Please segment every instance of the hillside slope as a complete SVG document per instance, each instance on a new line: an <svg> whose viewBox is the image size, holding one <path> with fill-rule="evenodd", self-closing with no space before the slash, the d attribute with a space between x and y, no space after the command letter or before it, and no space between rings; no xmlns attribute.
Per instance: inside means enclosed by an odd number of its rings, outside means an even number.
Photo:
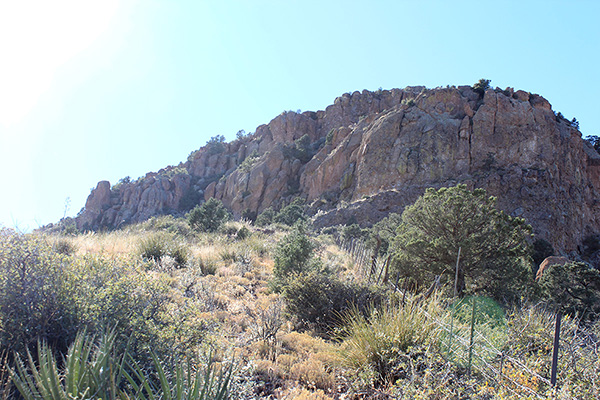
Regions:
<svg viewBox="0 0 600 400"><path fill-rule="evenodd" d="M156 214L185 212L203 200L213 197L219 199L237 215L252 215L271 207L277 208L297 195L306 199L316 227L341 224L354 220L364 226L374 223L392 212L399 212L430 187L440 187L464 183L471 187L482 187L499 198L499 207L512 215L526 218L538 236L548 240L561 252L576 251L584 236L600 232L600 155L584 140L576 127L553 111L549 102L541 96L522 91L489 89L482 95L467 86L431 89L421 87L348 93L339 97L323 111L298 113L284 112L265 125L259 126L253 134L228 143L213 141L191 155L186 162L113 187L106 181L100 182L92 192L77 219L78 229L95 229L142 221Z"/></svg>

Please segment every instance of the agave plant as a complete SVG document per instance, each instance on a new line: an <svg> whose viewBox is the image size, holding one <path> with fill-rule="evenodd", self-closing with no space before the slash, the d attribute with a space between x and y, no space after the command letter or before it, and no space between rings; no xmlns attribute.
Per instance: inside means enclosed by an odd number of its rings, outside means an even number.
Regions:
<svg viewBox="0 0 600 400"><path fill-rule="evenodd" d="M233 370L233 363L217 371L216 364L211 356L205 368L197 367L190 360L186 363L176 362L172 372L164 369L163 364L157 355L152 353L154 373L150 375L126 352L120 356L115 355L114 348L116 334L114 330L98 340L81 331L69 348L62 367L60 367L50 347L44 342L38 343L38 359L36 364L31 353L27 351L27 362L23 361L19 355L16 356L16 369L11 369L10 374L15 386L25 400L90 400L94 399L111 400L204 400L208 399L223 400L229 399L229 386Z"/></svg>
<svg viewBox="0 0 600 400"><path fill-rule="evenodd" d="M26 400L50 400L117 399L119 394L119 387L123 369L123 357L117 358L113 353L116 334L114 330L96 341L94 337L90 336L83 332L78 333L75 340L70 346L62 367L60 367L50 347L44 342L38 343L38 360L37 365L31 353L27 351L27 365L18 354L16 358L16 370L11 370L11 378L17 389Z"/></svg>
<svg viewBox="0 0 600 400"><path fill-rule="evenodd" d="M130 359L128 371L124 374L134 392L123 396L124 399L148 400L203 400L207 399L216 400L225 400L230 398L229 387L233 370L233 362L226 369L218 368L211 355L205 369L199 368L189 360L185 363L177 362L172 373L165 371L159 358L152 352L153 362L158 382L152 382L146 375L143 370L135 360Z"/></svg>

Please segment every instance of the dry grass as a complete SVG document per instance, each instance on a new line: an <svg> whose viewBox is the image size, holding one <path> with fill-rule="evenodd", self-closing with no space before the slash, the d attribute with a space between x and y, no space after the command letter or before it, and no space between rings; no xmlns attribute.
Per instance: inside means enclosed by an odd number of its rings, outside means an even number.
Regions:
<svg viewBox="0 0 600 400"><path fill-rule="evenodd" d="M241 240L231 233L180 235L175 238L189 249L190 260L185 268L176 269L140 268L139 273L169 282L169 303L164 309L172 326L164 328L166 339L183 348L192 335L203 335L194 351L210 345L220 349L234 349L240 365L247 366L245 380L270 388L260 392L260 396L281 399L327 400L340 397L337 391L346 391L348 398L380 398L381 393L399 393L406 398L457 398L463 384L470 388L468 393L485 398L501 393L510 397L511 392L484 382L468 381L455 373L455 369L434 350L439 331L427 315L437 315L437 319L443 320L441 303L433 301L426 306L427 314L408 299L407 307L392 307L376 310L367 318L359 314L350 314L346 321L346 335L339 338L342 345L315 337L309 332L295 332L278 294L271 293L268 283L272 275L274 262L271 256L276 243L286 232L263 233L245 223L231 222L224 229L233 232L244 226L251 230L251 235ZM527 367L541 375L547 370L553 319L553 313L530 309L517 311L510 317L507 332L511 340L506 353L524 361ZM127 230L75 236L48 236L47 240L53 245L75 248L74 256L95 255L122 260L139 260L139 245L144 240L158 231L133 227ZM574 354L569 360L570 369L565 364L558 377L564 382L561 391L585 398L586 393L598 394L597 376L600 371L597 353L584 352L583 339L577 338L573 322L565 320L563 330L574 338L563 347ZM348 281L356 278L352 258L329 238L319 238L318 254L327 268ZM523 386L537 390L541 385L515 364L507 362L504 366L506 375ZM368 394L353 396L349 392L356 388ZM576 380L588 382L586 386L574 387ZM403 364L416 365L415 373ZM371 386L367 391L362 383L369 381ZM456 321L453 329L460 330Z"/></svg>

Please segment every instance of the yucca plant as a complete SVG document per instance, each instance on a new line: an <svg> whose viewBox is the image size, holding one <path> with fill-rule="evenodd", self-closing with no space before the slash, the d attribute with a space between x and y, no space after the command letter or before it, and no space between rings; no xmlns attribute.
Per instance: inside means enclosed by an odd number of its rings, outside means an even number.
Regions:
<svg viewBox="0 0 600 400"><path fill-rule="evenodd" d="M186 363L176 362L173 368L173 372L165 370L159 357L152 352L154 372L149 373L125 351L120 357L114 354L115 330L97 340L83 332L79 332L76 337L60 367L50 347L44 342L38 343L38 359L36 364L31 353L27 351L27 362L23 361L20 356L16 355L16 368L9 371L16 388L25 400L90 400L94 399L111 400L205 400L209 399L222 400L229 399L229 386L233 371L233 364L223 368L217 368L213 357L209 357L205 369L195 365L190 361Z"/></svg>
<svg viewBox="0 0 600 400"><path fill-rule="evenodd" d="M174 373L170 373L165 370L160 359L152 352L153 363L156 373L156 380L149 379L146 373L135 360L131 359L128 364L130 368L124 374L134 392L122 396L123 399L148 400L226 400L230 398L229 387L233 371L233 363L224 369L216 367L214 359L210 356L205 369L200 368L188 359L186 363L177 362L174 368Z"/></svg>
<svg viewBox="0 0 600 400"><path fill-rule="evenodd" d="M116 334L114 330L96 341L94 337L87 335L85 331L78 333L75 340L71 345L61 368L48 344L44 342L38 342L38 359L37 364L28 350L26 364L17 353L16 360L16 370L11 370L11 377L15 386L25 400L50 400L117 399L119 394L119 387L123 370L123 357L116 357L113 352Z"/></svg>

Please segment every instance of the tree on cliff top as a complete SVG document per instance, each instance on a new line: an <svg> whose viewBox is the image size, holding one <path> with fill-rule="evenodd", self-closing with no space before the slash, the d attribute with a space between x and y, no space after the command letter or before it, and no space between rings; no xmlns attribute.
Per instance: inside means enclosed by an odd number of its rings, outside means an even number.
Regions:
<svg viewBox="0 0 600 400"><path fill-rule="evenodd" d="M496 209L496 198L488 197L484 189L467 190L466 185L437 189L430 188L412 205L405 209L393 246L395 260L401 274L412 278L420 285L428 284L435 274L445 276L449 282L454 282L456 261L459 249L461 249L460 263L458 273L458 289L460 293L467 291L487 294L506 301L518 294L530 275L525 259L528 254L527 238L531 235L531 228L522 218L514 218Z"/></svg>
<svg viewBox="0 0 600 400"><path fill-rule="evenodd" d="M474 92L478 93L479 95L483 96L485 92L489 87L490 89L490 84L491 80L482 78L476 83L472 86Z"/></svg>

